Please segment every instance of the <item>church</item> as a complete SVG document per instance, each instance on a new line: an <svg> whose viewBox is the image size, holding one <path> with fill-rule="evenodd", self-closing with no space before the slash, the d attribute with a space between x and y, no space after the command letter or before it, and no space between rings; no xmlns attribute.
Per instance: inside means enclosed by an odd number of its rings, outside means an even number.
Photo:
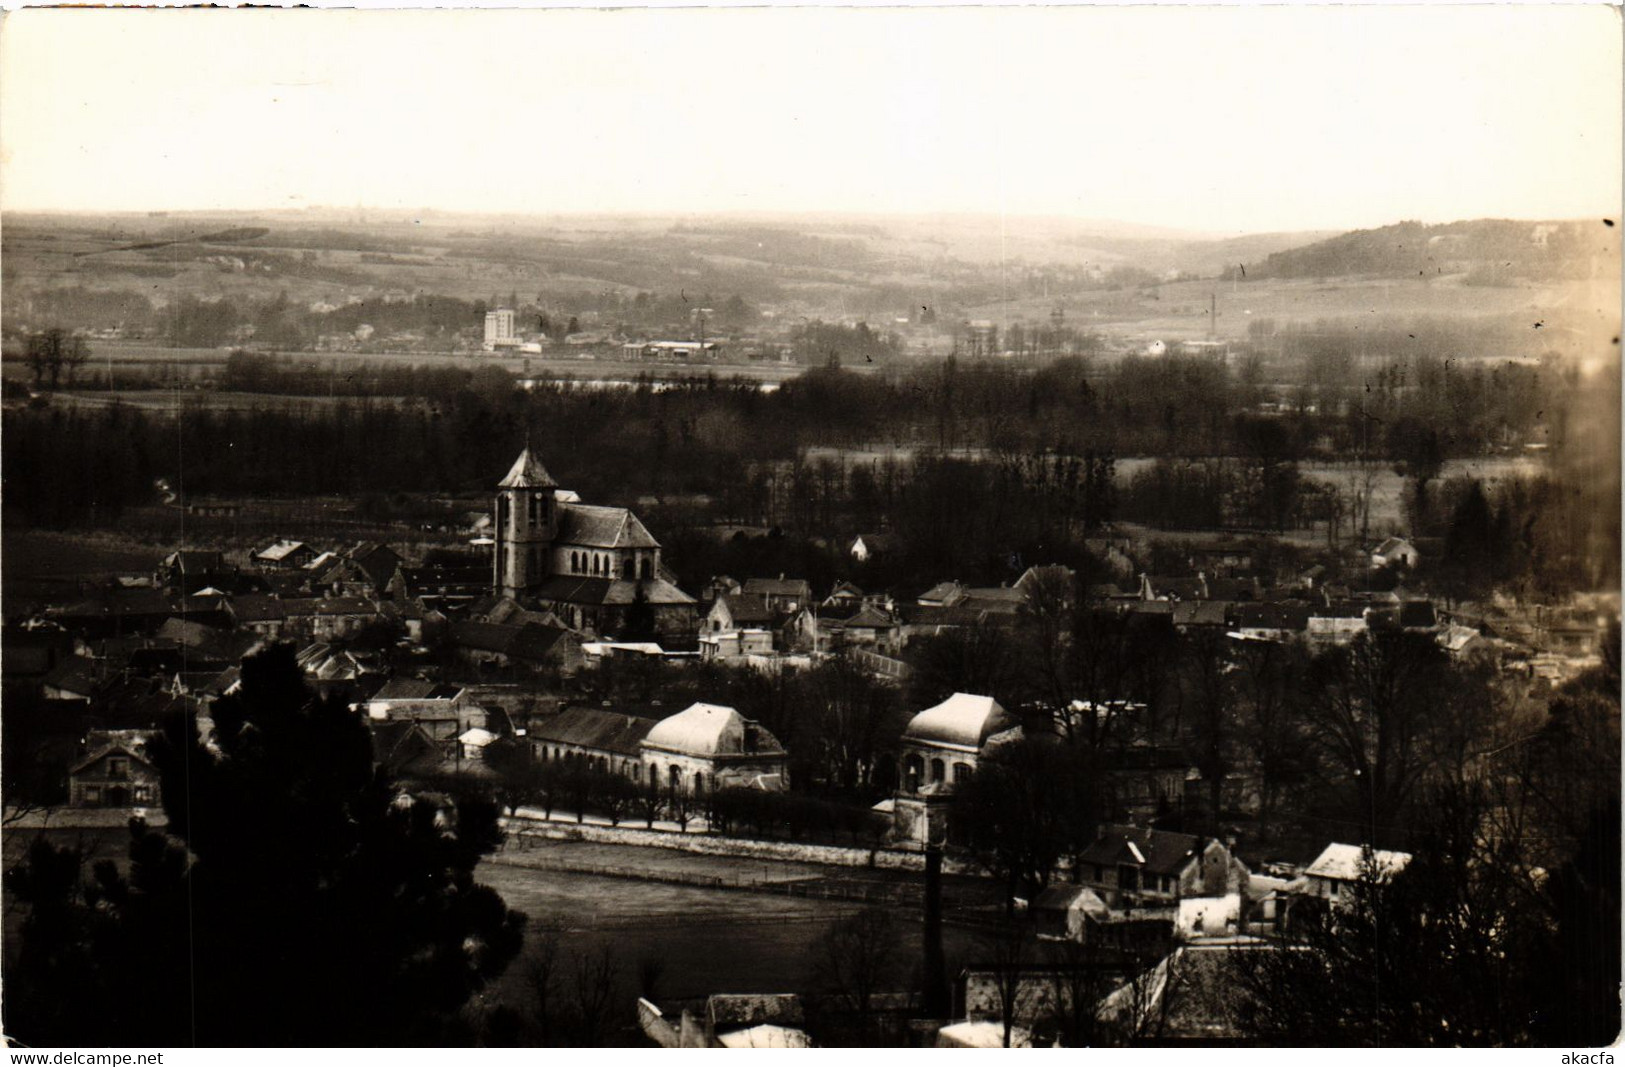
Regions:
<svg viewBox="0 0 1625 1067"><path fill-rule="evenodd" d="M696 601L673 584L661 565L661 547L641 521L628 509L581 504L572 493L561 489L527 445L498 486L494 516L494 594L552 612L569 627L598 636L640 638L652 635L624 633L630 627L652 626L654 635L691 634L697 627Z"/></svg>

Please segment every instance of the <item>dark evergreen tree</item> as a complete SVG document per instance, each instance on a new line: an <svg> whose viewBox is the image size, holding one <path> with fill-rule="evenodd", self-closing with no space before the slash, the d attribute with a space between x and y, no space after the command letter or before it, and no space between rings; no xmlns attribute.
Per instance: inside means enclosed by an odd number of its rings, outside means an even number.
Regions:
<svg viewBox="0 0 1625 1067"><path fill-rule="evenodd" d="M92 886L81 886L78 855L38 844L26 864L8 872L8 887L30 906L17 966L7 971L8 1031L27 1043L314 1046L461 1044L473 1038L460 1013L470 996L500 974L521 946L523 918L472 876L477 861L500 842L495 806L488 801L410 795L374 768L367 728L341 700L319 698L306 687L289 648L281 645L244 661L242 689L214 703L215 744L201 743L193 715L171 722L151 752L162 773L169 839L135 824L127 876L99 864Z"/></svg>

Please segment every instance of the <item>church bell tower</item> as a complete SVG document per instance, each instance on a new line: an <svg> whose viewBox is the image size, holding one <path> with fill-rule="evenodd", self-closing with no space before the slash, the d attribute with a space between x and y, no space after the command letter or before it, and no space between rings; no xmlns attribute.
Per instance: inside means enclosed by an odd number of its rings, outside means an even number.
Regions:
<svg viewBox="0 0 1625 1067"><path fill-rule="evenodd" d="M551 547L558 531L559 506L555 498L556 483L526 445L506 477L498 485L494 518L494 570L493 589L496 594L518 598L549 575Z"/></svg>

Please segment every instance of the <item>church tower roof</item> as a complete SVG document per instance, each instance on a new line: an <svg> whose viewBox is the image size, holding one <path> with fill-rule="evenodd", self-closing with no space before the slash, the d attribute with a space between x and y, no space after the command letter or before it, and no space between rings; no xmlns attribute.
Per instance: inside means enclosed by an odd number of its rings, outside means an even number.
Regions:
<svg viewBox="0 0 1625 1067"><path fill-rule="evenodd" d="M521 453L507 475L499 484L499 488L527 488L550 489L557 487L557 483L545 469L540 461L527 446Z"/></svg>

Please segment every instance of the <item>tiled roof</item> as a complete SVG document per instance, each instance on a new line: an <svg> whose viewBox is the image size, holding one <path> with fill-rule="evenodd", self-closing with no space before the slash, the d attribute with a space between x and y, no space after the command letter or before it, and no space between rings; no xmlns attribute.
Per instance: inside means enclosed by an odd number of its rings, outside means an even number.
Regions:
<svg viewBox="0 0 1625 1067"><path fill-rule="evenodd" d="M765 599L759 595L746 593L727 595L721 599L735 625L759 624L769 624L773 622L776 614L768 605Z"/></svg>
<svg viewBox="0 0 1625 1067"><path fill-rule="evenodd" d="M792 579L750 578L745 581L743 589L744 593L750 595L779 596L793 596L808 597L811 593L810 585L806 580Z"/></svg>
<svg viewBox="0 0 1625 1067"><path fill-rule="evenodd" d="M527 446L520 454L506 476L498 484L499 488L557 488L557 483Z"/></svg>
<svg viewBox="0 0 1625 1067"><path fill-rule="evenodd" d="M550 652L558 641L568 635L568 631L532 623L516 626L462 621L453 623L450 634L451 642L458 647L501 654L514 658L539 662Z"/></svg>
<svg viewBox="0 0 1625 1067"><path fill-rule="evenodd" d="M438 689L436 683L420 679L402 678L391 678L371 698L376 701L427 699Z"/></svg>
<svg viewBox="0 0 1625 1067"><path fill-rule="evenodd" d="M872 606L865 606L848 618L828 620L833 624L848 628L866 628L887 629L897 627L897 621L882 611Z"/></svg>
<svg viewBox="0 0 1625 1067"><path fill-rule="evenodd" d="M1242 629L1279 630L1300 632L1306 629L1311 608L1303 604L1241 604L1236 606L1234 616L1237 626Z"/></svg>
<svg viewBox="0 0 1625 1067"><path fill-rule="evenodd" d="M555 543L596 548L657 548L659 544L635 515L627 509L573 503L562 505L559 531Z"/></svg>
<svg viewBox="0 0 1625 1067"><path fill-rule="evenodd" d="M637 587L642 584L647 602L652 605L693 604L695 599L664 580L654 579L638 582L628 580L559 575L555 575L544 580L535 590L535 596L541 600L586 605L628 605L634 602Z"/></svg>
<svg viewBox="0 0 1625 1067"><path fill-rule="evenodd" d="M1205 842L1197 836L1125 825L1108 825L1103 827L1096 840L1080 857L1082 863L1106 866L1127 863L1139 866L1153 874L1176 875L1193 859L1199 856Z"/></svg>
<svg viewBox="0 0 1625 1067"><path fill-rule="evenodd" d="M286 618L286 612L281 601L277 597L265 594L246 594L231 598L230 605L231 613L239 624L280 620Z"/></svg>
<svg viewBox="0 0 1625 1067"><path fill-rule="evenodd" d="M1334 843L1327 846L1305 872L1307 876L1347 881L1360 880L1365 864L1365 850L1356 845ZM1373 849L1370 854L1376 877L1383 879L1390 878L1402 871L1412 858L1408 853Z"/></svg>
<svg viewBox="0 0 1625 1067"><path fill-rule="evenodd" d="M540 723L532 721L527 737L532 743L568 744L631 756L638 755L639 745L654 727L658 720L607 709L580 706L569 707Z"/></svg>
<svg viewBox="0 0 1625 1067"><path fill-rule="evenodd" d="M281 540L255 553L255 558L275 562L279 562L301 549L313 550L303 542L295 540Z"/></svg>

